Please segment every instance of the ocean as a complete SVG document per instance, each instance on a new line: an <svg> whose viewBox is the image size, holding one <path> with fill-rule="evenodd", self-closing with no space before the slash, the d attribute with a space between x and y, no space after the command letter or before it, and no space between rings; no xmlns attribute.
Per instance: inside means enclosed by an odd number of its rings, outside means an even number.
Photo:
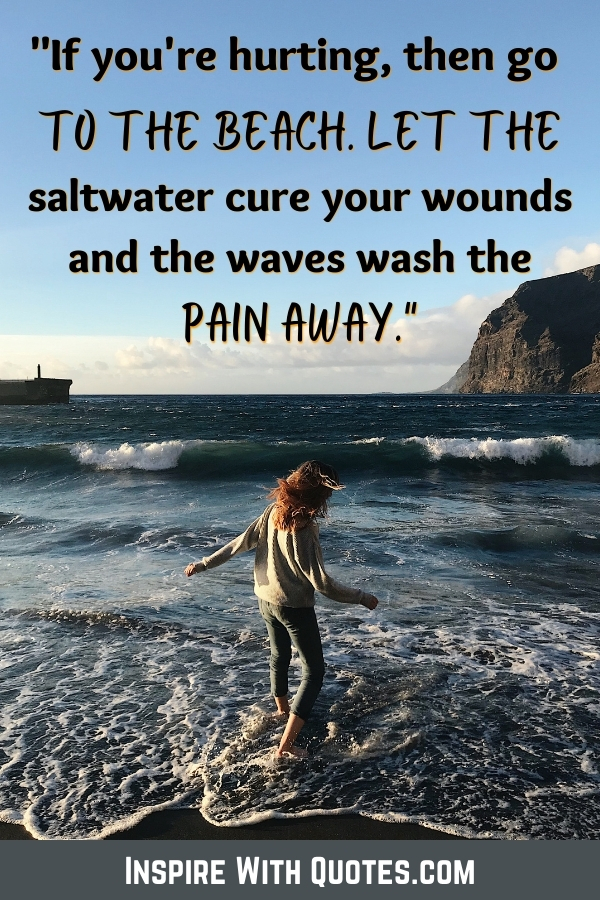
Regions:
<svg viewBox="0 0 600 900"><path fill-rule="evenodd" d="M0 820L21 823L38 839L100 838L171 804L199 808L210 823L244 825L269 817L351 812L391 821L413 821L460 836L514 839L600 838L599 765L600 669L600 396L456 396L383 394L359 396L238 396L74 397L68 406L0 407ZM336 466L347 489L336 493L320 534L326 566L335 578L377 594L381 602L375 611L316 598L327 667L323 690L299 742L312 754L308 761L277 763L272 752L280 733L269 719L268 641L252 589L252 554L240 555L225 566L187 580L182 569L238 535L262 510L275 479L311 457ZM298 684L299 665L293 657L292 684Z"/></svg>

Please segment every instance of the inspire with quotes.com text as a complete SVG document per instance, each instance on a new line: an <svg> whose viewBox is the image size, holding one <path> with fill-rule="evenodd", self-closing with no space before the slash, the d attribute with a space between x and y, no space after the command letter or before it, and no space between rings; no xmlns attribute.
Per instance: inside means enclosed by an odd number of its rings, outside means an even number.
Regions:
<svg viewBox="0 0 600 900"><path fill-rule="evenodd" d="M357 132L351 135L345 110L221 110L206 120L201 110L77 109L39 110L48 123L42 130L49 151L57 153L69 141L83 152L92 151L101 129L122 153L154 152L215 154L317 152L345 154L361 146L375 154L418 152L423 145L449 154L466 127L454 109L401 109L385 118L372 109ZM281 189L232 186L220 196L214 188L171 187L165 183L148 186L95 186L72 176L65 185L37 187L29 193L29 211L45 215L57 213L188 213L208 217L220 204L231 216L244 216L252 228L253 214L278 215L283 209L299 215L316 214L327 224L335 220L341 210L405 215L416 208L438 216L449 211L500 213L564 213L572 209L572 192L544 177L532 188L475 190L461 185L427 185L416 191L400 185L378 190L363 184L348 191L330 184L315 194L296 184ZM409 274L452 273L463 263L474 273L529 273L532 256L527 249L499 246L493 237L457 251L434 237L426 248L292 249L230 248L220 260L212 249L185 246L175 236L167 243L143 248L135 237L125 247L73 249L67 264L74 275L117 273L133 276L146 266L159 275L211 275L219 265L238 276L290 274L302 271L316 275L336 275L351 267L361 274ZM287 73L331 72L366 86L394 75L379 46L354 49L330 44L326 38L285 48L248 47L235 35L225 50L180 46L169 36L160 48L85 48L80 37L33 36L32 51L46 51L50 71L77 73L77 55L92 54L92 88L112 71L157 73L176 71L189 78L214 79L223 65L243 79L245 72L260 71L285 80ZM429 35L402 48L402 63L409 72L495 72L518 88L535 74L552 72L558 65L558 53L550 47L513 47L500 62L490 46L442 48ZM487 108L468 111L478 122L479 136L473 152L487 153L502 145L517 153L548 153L558 146L559 111ZM269 307L265 302L259 310L236 302L230 310L220 301L205 311L196 301L183 304L185 341L191 343L194 330L204 324L211 342L267 340ZM352 303L343 322L340 302L331 311L293 302L282 324L287 342L330 341L340 332L349 341L364 342L369 312L359 303ZM389 302L383 310L371 302L373 340L380 343L394 307ZM417 303L407 304L405 314L416 314Z"/></svg>

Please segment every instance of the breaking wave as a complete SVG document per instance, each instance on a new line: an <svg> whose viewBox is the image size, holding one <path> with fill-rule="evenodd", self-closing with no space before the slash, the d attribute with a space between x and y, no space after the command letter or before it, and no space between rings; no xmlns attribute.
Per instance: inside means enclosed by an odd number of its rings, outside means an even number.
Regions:
<svg viewBox="0 0 600 900"><path fill-rule="evenodd" d="M92 465L100 469L141 469L151 471L166 470L176 467L182 453L185 448L186 442L175 440L136 444L124 443L117 448L105 448L99 445L90 443L78 443L71 450L72 455L83 465Z"/></svg>
<svg viewBox="0 0 600 900"><path fill-rule="evenodd" d="M415 437L409 438L408 442L414 442L425 448L432 460L439 460L445 457L460 459L489 461L508 460L520 465L531 465L549 457L562 458L571 465L586 467L600 465L600 441L593 439L578 440L565 436L549 436L547 437L527 437L510 440L486 438L482 440L477 438L465 439L428 437L423 438Z"/></svg>
<svg viewBox="0 0 600 900"><path fill-rule="evenodd" d="M251 442L185 441L174 440L150 443L131 444L125 443L113 449L94 444L78 444L70 451L80 463L102 469L142 469L150 471L166 470L182 466L188 470L203 465L209 475L216 464L222 477L230 467L234 470L248 466L251 471L268 468L272 464L295 465L301 457L336 454L349 468L398 467L457 460L490 463L504 461L523 466L533 465L546 461L578 467L600 466L600 440L592 439L577 440L567 436L527 437L512 439L415 437L397 441L378 437L328 445L305 443L256 444Z"/></svg>
<svg viewBox="0 0 600 900"><path fill-rule="evenodd" d="M109 445L98 442L79 442L71 446L53 445L0 449L0 469L19 477L30 477L44 471L81 471L81 467L101 471L137 470L151 472L175 470L182 477L227 479L289 471L306 458L332 459L342 471L396 475L407 474L439 465L450 467L474 465L480 468L499 465L540 469L547 475L553 470L586 469L600 465L600 439L577 439L562 434L542 437L494 438L490 437L454 438L430 436L414 436L401 439L378 437L340 442L278 441L274 442L199 440L170 440Z"/></svg>

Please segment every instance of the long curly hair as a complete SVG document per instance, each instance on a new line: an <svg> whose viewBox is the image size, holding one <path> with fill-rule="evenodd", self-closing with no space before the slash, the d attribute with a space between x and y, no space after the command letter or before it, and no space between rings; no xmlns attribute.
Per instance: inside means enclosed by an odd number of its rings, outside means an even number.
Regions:
<svg viewBox="0 0 600 900"><path fill-rule="evenodd" d="M285 479L277 479L278 486L271 491L268 497L276 501L273 522L277 529L292 532L300 530L316 517L324 517L327 513L328 503L333 491L343 489L337 472L333 467L316 460L311 460L303 463Z"/></svg>

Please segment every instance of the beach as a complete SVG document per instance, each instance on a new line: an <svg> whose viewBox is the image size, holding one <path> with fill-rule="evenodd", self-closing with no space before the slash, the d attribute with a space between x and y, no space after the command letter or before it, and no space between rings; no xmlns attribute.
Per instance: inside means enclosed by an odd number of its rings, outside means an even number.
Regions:
<svg viewBox="0 0 600 900"><path fill-rule="evenodd" d="M25 822L32 838L53 840L358 838L595 839L600 833L597 785L599 588L600 397L590 396L386 396L74 397L68 407L2 407L0 542L0 710L0 838L27 837L13 822ZM262 512L275 481L307 458L334 464L344 482L320 528L325 567L335 579L375 594L381 602L374 611L317 597L316 609L327 664L323 689L298 743L311 754L307 762L276 765L272 754L280 735L269 687L268 640L253 592L253 554L241 555L222 567L186 580L183 568L231 540ZM292 657L291 690L299 683L300 665Z"/></svg>
<svg viewBox="0 0 600 900"><path fill-rule="evenodd" d="M131 828L107 836L106 840L451 840L460 839L450 834L410 823L387 823L355 815L349 816L311 816L298 819L270 819L261 823L242 827L217 827L207 822L199 811L186 809L172 809L153 813ZM21 840L34 839L24 827L0 822L0 840Z"/></svg>

